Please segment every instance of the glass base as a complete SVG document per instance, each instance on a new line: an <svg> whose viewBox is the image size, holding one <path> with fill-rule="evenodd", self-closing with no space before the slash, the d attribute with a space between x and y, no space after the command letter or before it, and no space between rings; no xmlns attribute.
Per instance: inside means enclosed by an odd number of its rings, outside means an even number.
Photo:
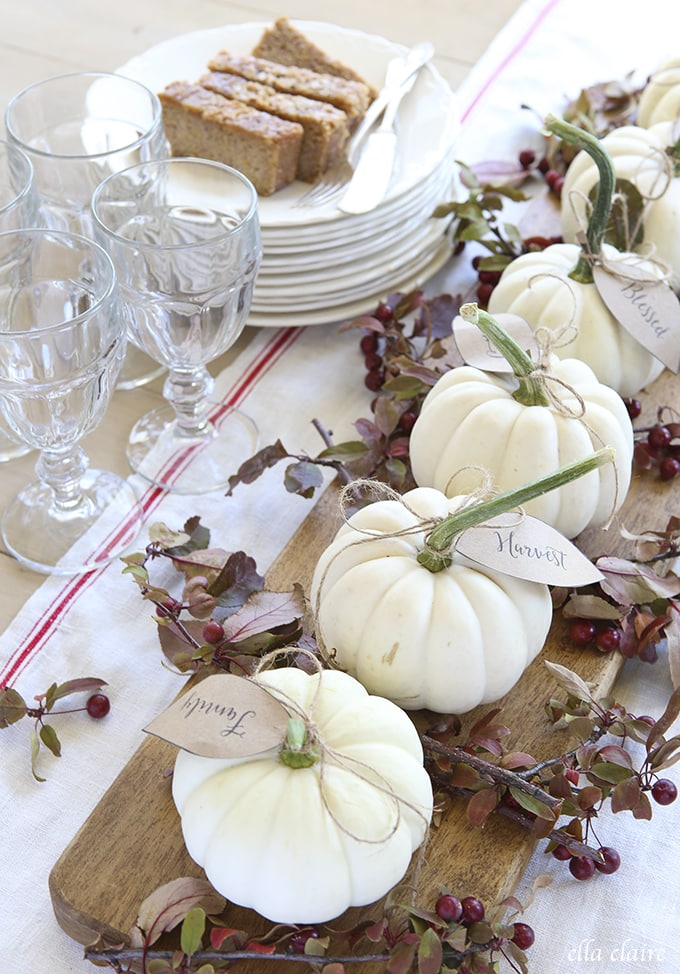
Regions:
<svg viewBox="0 0 680 974"><path fill-rule="evenodd" d="M128 342L122 367L116 383L116 390L130 390L138 388L151 382L165 373L166 369L140 349Z"/></svg>
<svg viewBox="0 0 680 974"><path fill-rule="evenodd" d="M168 404L149 412L136 423L131 432L126 452L132 470L151 483L173 493L182 494L199 494L225 488L242 463L251 457L257 449L258 435L257 426L251 418L234 408L218 403L210 403L211 426L205 436L191 437L182 432L176 421L174 409Z"/></svg>
<svg viewBox="0 0 680 974"><path fill-rule="evenodd" d="M142 524L143 511L134 490L126 480L108 472L88 469L82 481L82 502L77 511L65 512L53 506L53 489L38 481L25 486L6 509L2 519L2 536L7 549L23 565L38 572L62 575L74 575L102 568L125 553L137 536Z"/></svg>

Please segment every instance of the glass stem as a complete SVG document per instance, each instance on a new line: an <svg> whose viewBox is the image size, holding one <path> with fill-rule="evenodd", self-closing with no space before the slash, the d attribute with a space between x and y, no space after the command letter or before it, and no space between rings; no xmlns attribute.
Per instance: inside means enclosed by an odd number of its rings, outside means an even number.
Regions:
<svg viewBox="0 0 680 974"><path fill-rule="evenodd" d="M53 493L52 508L57 514L65 517L82 515L83 498L81 484L89 463L88 458L80 446L75 445L64 451L42 451L36 464L36 471L42 483L50 487Z"/></svg>
<svg viewBox="0 0 680 974"><path fill-rule="evenodd" d="M214 379L204 367L192 372L170 371L164 384L163 395L175 410L179 435L193 438L211 435L212 427L208 419L209 401L214 385Z"/></svg>

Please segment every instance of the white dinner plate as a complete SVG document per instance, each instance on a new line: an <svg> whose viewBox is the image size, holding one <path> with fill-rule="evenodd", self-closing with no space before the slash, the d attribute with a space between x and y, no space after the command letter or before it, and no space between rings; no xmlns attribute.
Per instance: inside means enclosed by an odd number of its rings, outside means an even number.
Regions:
<svg viewBox="0 0 680 974"><path fill-rule="evenodd" d="M279 305L275 311L254 308L249 315L248 324L257 327L296 327L313 326L344 322L365 313L370 313L387 294L396 290L406 292L423 285L442 268L451 255L451 247L448 240L444 240L434 254L418 260L406 275L401 271L393 278L383 280L371 290L349 297L344 303L331 305L324 303L310 309L293 311Z"/></svg>
<svg viewBox="0 0 680 974"><path fill-rule="evenodd" d="M395 163L395 176L383 206L415 186L435 168L450 148L459 125L452 93L447 81L429 64L420 72L412 91L404 98L399 111L400 138ZM192 32L164 41L132 59L117 69L119 73L140 81L157 93L174 80L196 81L207 69L207 61L223 48L240 55L249 55L269 23L251 22ZM320 22L290 21L329 55L346 63L377 88L382 86L387 64L394 56L405 53L406 48L381 37ZM346 219L335 204L313 208L292 206L310 186L297 181L271 196L260 198L259 217L264 232L268 227L307 226Z"/></svg>

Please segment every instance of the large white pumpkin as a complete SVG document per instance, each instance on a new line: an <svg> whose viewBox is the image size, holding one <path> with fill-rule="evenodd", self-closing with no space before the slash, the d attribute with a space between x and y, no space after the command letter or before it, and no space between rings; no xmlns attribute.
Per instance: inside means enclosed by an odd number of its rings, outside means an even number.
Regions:
<svg viewBox="0 0 680 974"><path fill-rule="evenodd" d="M535 329L539 327L555 333L560 343L553 349L560 357L580 359L590 367L599 381L609 386L624 397L634 396L662 373L664 364L626 331L607 308L594 283L578 282L569 277L581 254L580 246L572 242L550 245L545 250L520 256L506 267L489 300L488 309L492 315L507 312L521 316ZM602 252L613 258L618 252L605 245ZM650 263L649 274L659 274L659 269ZM575 234L575 227L570 224L571 232ZM578 154L590 159L586 152Z"/></svg>
<svg viewBox="0 0 680 974"><path fill-rule="evenodd" d="M563 384L550 385L562 406L525 405L512 397L518 381L467 366L450 370L442 376L427 394L410 438L410 455L413 474L418 485L435 488L447 494L471 491L480 485L480 467L489 472L494 487L503 492L549 473L604 446L614 447L615 461L525 504L526 512L552 525L568 538L573 538L588 527L601 526L625 499L630 484L633 449L633 432L630 418L620 396L597 380L592 370L580 360L552 357L547 371ZM574 392L580 395L585 405L585 414L579 420L566 411L578 412L579 405Z"/></svg>
<svg viewBox="0 0 680 974"><path fill-rule="evenodd" d="M312 676L294 667L264 671L254 679L285 703L292 700L312 721L322 746L320 760L308 767L289 768L281 759L279 749L243 759L214 759L179 751L171 785L188 853L204 870L213 887L233 903L252 908L275 923L319 923L335 918L351 906L362 906L378 900L405 876L413 852L423 840L432 815L432 787L424 768L421 743L411 719L390 701L369 695L362 685L344 673L330 670Z"/></svg>
<svg viewBox="0 0 680 974"><path fill-rule="evenodd" d="M343 525L316 565L311 588L311 603L316 615L317 638L337 665L357 678L369 691L391 699L406 709L426 708L443 713L463 713L480 704L494 702L510 690L543 646L553 615L548 586L515 578L475 564L454 550L450 567L433 573L416 560L425 543L424 519L443 518L460 507L466 498L451 498L432 488L418 488L403 494L403 500L380 500L358 511Z"/></svg>

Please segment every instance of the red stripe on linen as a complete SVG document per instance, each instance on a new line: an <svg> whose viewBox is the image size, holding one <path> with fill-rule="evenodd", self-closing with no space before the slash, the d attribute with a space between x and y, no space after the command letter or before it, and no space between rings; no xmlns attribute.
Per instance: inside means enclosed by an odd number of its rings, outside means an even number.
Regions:
<svg viewBox="0 0 680 974"><path fill-rule="evenodd" d="M534 33L544 20L561 0L549 0L544 8L539 12L534 21L515 45L502 60L482 86L463 110L461 114L461 125L465 123L493 83L498 80L503 71L524 48Z"/></svg>
<svg viewBox="0 0 680 974"><path fill-rule="evenodd" d="M4 669L0 671L0 686L9 686L30 661L47 643L73 604L107 568L70 578L56 595L41 617L14 651ZM301 328L278 329L256 357L222 397L222 407L215 411L221 414L227 407L241 404L271 369L296 342L305 329ZM168 493L162 488L150 486L139 500L147 517L157 507ZM115 528L104 543L101 550L105 553L127 528L124 522Z"/></svg>

